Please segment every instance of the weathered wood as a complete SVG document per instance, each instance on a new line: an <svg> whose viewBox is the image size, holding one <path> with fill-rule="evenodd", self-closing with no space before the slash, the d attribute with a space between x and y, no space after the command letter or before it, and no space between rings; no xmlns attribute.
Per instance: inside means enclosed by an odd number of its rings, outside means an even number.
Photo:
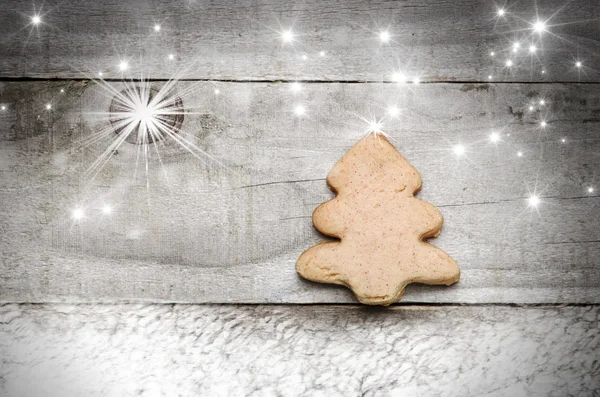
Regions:
<svg viewBox="0 0 600 397"><path fill-rule="evenodd" d="M155 0L140 1L92 0L44 2L41 11L42 22L38 27L31 24L35 4L18 0L4 0L0 20L0 77L87 78L102 70L105 78L120 78L119 63L127 59L133 77L143 73L152 78L170 78L174 75L195 79L271 80L275 79L389 81L394 70L403 72L410 77L417 75L424 81L487 81L489 74L497 81L599 81L600 71L596 66L600 61L600 9L596 1L577 0L567 2L563 0L529 1L506 3L507 15L501 18L496 16L497 4L487 0L476 0L336 1L269 1L235 2L220 0L210 2ZM548 24L548 32L539 35L531 29L538 18ZM283 45L280 32L292 28L296 42ZM389 43L381 44L379 33L387 29L392 37ZM521 42L519 53L512 52L512 42ZM539 48L533 57L528 49L533 42ZM505 68L506 59L514 59L514 67ZM581 69L574 67L577 60L584 61ZM156 23L161 25L160 33L153 32Z"/></svg>
<svg viewBox="0 0 600 397"><path fill-rule="evenodd" d="M208 395L213 396L429 396L595 396L600 386L600 369L597 352L600 348L600 307L528 308L486 307L406 307L382 310L329 306L278 306L116 305L7 305L0 308L0 380L0 394L7 397L38 396Z"/></svg>
<svg viewBox="0 0 600 397"><path fill-rule="evenodd" d="M289 84L182 82L177 85L187 111L181 133L222 164L199 160L169 139L159 146L162 165L151 147L147 179L143 159L136 169L137 146L125 142L93 181L84 172L115 138L107 116L94 113L107 111L112 97L101 87L82 82L17 82L0 84L0 94L9 108L0 114L0 220L1 224L0 301L110 301L127 300L181 302L355 302L347 289L301 281L293 266L300 252L324 238L314 230L310 218L315 206L333 197L324 180L330 168L369 127L357 115L383 116L388 103L402 107L402 117L386 121L384 128L408 160L421 172L424 184L419 197L441 208L446 222L440 237L431 241L454 257L462 268L462 280L453 287L409 286L404 302L600 302L600 215L598 208L600 145L597 132L600 92L597 85L480 85L430 84L406 92L388 84L305 84L300 94L292 95ZM537 210L528 207L527 196L536 191L543 201ZM79 222L72 221L71 210L84 207L87 216ZM457 159L451 148L458 143L466 145L466 156ZM306 104L307 116L297 118L292 111L297 103ZM488 139L492 130L501 133L501 141L494 144ZM528 112L528 104L544 99L545 105ZM113 213L107 216L100 213L104 203L113 206ZM104 130L109 132L86 146L81 145ZM542 118L549 123L544 130L538 124ZM45 103L52 102L53 110L44 110ZM595 193L587 193L587 187L596 185Z"/></svg>

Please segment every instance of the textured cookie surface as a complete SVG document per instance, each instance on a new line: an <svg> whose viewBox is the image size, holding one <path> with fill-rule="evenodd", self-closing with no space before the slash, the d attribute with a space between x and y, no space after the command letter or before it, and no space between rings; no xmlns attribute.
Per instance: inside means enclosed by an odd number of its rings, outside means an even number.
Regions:
<svg viewBox="0 0 600 397"><path fill-rule="evenodd" d="M327 183L338 194L335 198L320 205L313 213L313 223L318 230L327 235L337 237L341 241L321 243L306 250L297 261L296 269L301 276L312 281L346 285L352 290L361 303L376 305L389 305L402 297L406 285L412 282L449 285L458 281L460 274L459 267L449 255L423 240L438 235L444 222L440 211L432 205L413 196L421 188L421 178L418 172L395 148L383 135L371 133L354 145L331 170L327 177Z"/></svg>

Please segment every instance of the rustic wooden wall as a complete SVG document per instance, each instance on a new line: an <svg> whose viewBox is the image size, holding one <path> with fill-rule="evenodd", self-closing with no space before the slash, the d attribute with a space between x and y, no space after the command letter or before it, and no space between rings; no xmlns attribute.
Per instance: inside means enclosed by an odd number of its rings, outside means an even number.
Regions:
<svg viewBox="0 0 600 397"><path fill-rule="evenodd" d="M497 17L497 4L488 0L203 2L198 0L66 1L25 2L6 0L0 12L0 298L0 394L10 396L142 395L291 396L301 395L354 396L439 395L596 396L599 390L600 218L600 147L597 127L600 120L600 7L595 0L506 2L507 16ZM345 288L306 282L296 275L293 262L304 249L326 238L314 230L310 217L316 206L334 196L324 183L328 170L369 127L361 117L380 119L391 104L401 109L399 118L385 117L384 131L422 174L424 185L419 197L439 207L446 220L441 236L432 242L451 254L461 266L462 278L454 287L409 286L401 305L386 309L363 309ZM173 79L186 111L180 134L200 149L193 154L169 140L149 152L148 168L136 162L138 147L125 142L92 180L87 170L115 139L107 113L114 93L143 79L159 89ZM296 35L293 44L281 44L281 31L291 28ZM549 22L542 36L531 29L536 17ZM422 84L392 82L392 74L400 72ZM538 208L529 208L527 198L534 193L542 198ZM74 208L84 208L85 219L72 221ZM455 144L465 145L466 154L458 158L452 150ZM377 35L388 28L392 39L382 44ZM307 107L303 118L293 114L298 103ZM29 22L37 12L43 21L36 27ZM114 209L109 216L101 215L105 203ZM536 55L526 53L531 42L537 45ZM129 69L121 73L117 65L125 60ZM302 83L301 92L291 90L295 81ZM499 142L489 142L493 131L500 135Z"/></svg>
<svg viewBox="0 0 600 397"><path fill-rule="evenodd" d="M117 136L111 132L83 146L110 125L106 117L94 113L107 110L111 99L100 85L64 82L9 82L0 87L12 110L2 120L2 202L4 237L4 298L13 301L85 301L142 300L176 302L299 302L355 302L346 289L306 282L296 275L294 262L303 250L324 238L312 227L311 214L315 207L333 196L323 180L332 166L363 133L367 125L354 115L380 111L393 101L403 110L401 118L386 122L386 131L423 176L424 187L419 196L440 208L446 219L444 231L434 242L457 260L462 269L462 280L452 288L410 286L404 300L421 302L596 303L600 300L600 276L597 270L600 235L597 193L590 194L585 190L600 178L596 122L600 104L598 85L532 84L427 84L403 93L394 84L306 84L301 94L291 95L289 84L199 82L183 102L200 112L186 115L181 131L219 163L205 157L206 164L172 141L160 147L160 158L152 151L147 176L143 166L135 167L138 146L125 143L93 180L85 172ZM544 201L537 210L528 207L527 196L536 189ZM71 220L71 211L78 206L85 208L89 216L78 223ZM299 100L307 104L307 117L298 119L291 110ZM459 142L467 146L466 156L457 159L451 148ZM544 98L549 104L530 113L529 103ZM491 143L488 137L493 130L502 134L501 142ZM115 207L110 217L100 213L105 202ZM48 101L53 103L53 111L34 115ZM544 130L538 125L543 118L549 123ZM191 82L180 82L182 92Z"/></svg>
<svg viewBox="0 0 600 397"><path fill-rule="evenodd" d="M245 2L184 0L174 4L170 0L125 1L116 0L46 1L42 9L43 23L38 29L25 26L34 12L32 4L14 0L6 0L0 19L0 36L3 43L3 56L0 62L0 77L84 78L103 70L105 78L121 78L116 65L127 59L134 75L142 73L151 78L171 78L175 73L189 79L241 80L390 81L393 69L417 74L425 81L483 81L491 74L501 81L598 81L600 70L596 68L600 51L598 40L600 11L596 2L584 0L571 1L555 0L512 2L504 5L512 17L498 18L495 11L503 3L484 0L434 0L320 1L310 0L257 2ZM522 41L525 49L537 16L551 26L537 55L510 69L504 69L504 60L511 58L510 41ZM291 28L295 33L294 46L282 45L280 32ZM382 45L377 34L389 28L391 42ZM573 67L575 58L585 60L586 69L582 73ZM178 62L168 62L169 53L175 54ZM152 28L158 22L162 30L157 35Z"/></svg>

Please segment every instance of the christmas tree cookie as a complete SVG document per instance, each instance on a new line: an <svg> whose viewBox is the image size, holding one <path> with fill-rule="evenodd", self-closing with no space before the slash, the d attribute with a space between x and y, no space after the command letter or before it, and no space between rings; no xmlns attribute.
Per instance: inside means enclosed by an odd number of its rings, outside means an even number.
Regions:
<svg viewBox="0 0 600 397"><path fill-rule="evenodd" d="M449 285L458 281L460 273L457 263L446 253L424 240L439 235L444 219L436 207L413 196L421 187L421 178L418 172L395 148L382 134L371 133L354 145L331 170L327 177L327 183L338 194L335 198L320 205L313 213L313 223L318 230L327 235L337 237L340 241L321 243L306 250L297 261L296 269L301 276L312 281L345 285L352 290L361 303L373 305L388 305L401 299L406 285L410 283L441 284Z"/></svg>

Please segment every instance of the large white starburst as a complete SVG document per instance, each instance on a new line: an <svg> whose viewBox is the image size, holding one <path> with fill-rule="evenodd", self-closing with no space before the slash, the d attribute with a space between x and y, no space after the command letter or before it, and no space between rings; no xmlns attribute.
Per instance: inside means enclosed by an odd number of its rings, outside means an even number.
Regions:
<svg viewBox="0 0 600 397"><path fill-rule="evenodd" d="M173 93L160 91L147 84L133 87L129 87L115 96L110 106L110 120L116 133L129 143L140 144L152 143L163 139L168 135L176 134L183 121L184 113L181 99Z"/></svg>
<svg viewBox="0 0 600 397"><path fill-rule="evenodd" d="M111 99L110 106L107 112L97 112L96 115L108 116L110 124L107 128L97 131L82 142L82 146L89 146L103 141L108 136L114 136L104 150L90 165L85 173L90 183L98 175L111 158L125 142L137 146L137 159L135 167L136 171L140 160L144 162L146 175L149 173L151 150L155 152L156 157L162 166L161 152L159 148L163 146L161 141L170 139L202 162L209 162L222 166L219 161L195 145L193 137L195 133L183 131L182 124L186 115L196 114L194 105L185 109L182 99L198 89L198 85L192 85L181 91L176 90L176 79L163 83L151 82L143 79L139 81L124 81L120 86L101 80L98 85Z"/></svg>

